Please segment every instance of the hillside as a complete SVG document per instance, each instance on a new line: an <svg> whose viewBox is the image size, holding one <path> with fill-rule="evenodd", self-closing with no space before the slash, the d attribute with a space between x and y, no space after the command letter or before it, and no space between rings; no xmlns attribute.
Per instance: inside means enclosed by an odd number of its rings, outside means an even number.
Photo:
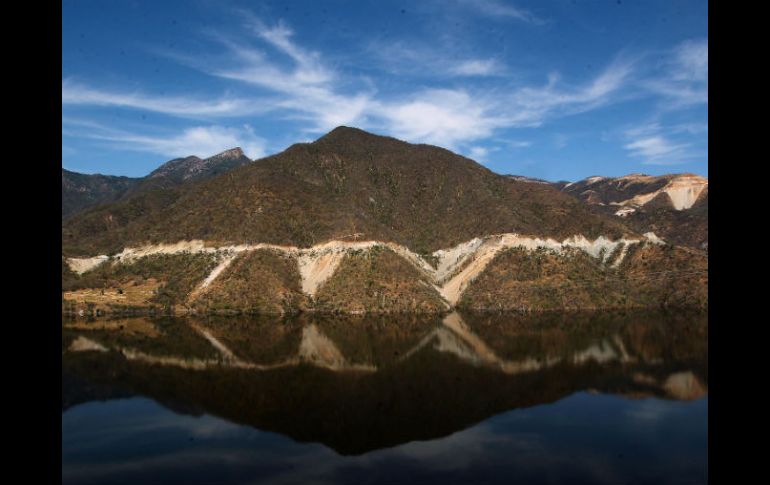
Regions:
<svg viewBox="0 0 770 485"><path fill-rule="evenodd" d="M534 253L516 247L500 252L487 268L462 296L458 306L469 310L496 311L578 310L593 309L650 307L687 307L708 308L708 262L706 254L669 245L649 244L635 244L611 254L605 264L582 251L573 250L559 254L553 251L541 250Z"/></svg>
<svg viewBox="0 0 770 485"><path fill-rule="evenodd" d="M651 233L640 239L570 238L560 241L507 234L474 239L424 257L394 243L334 241L309 248L263 244L216 247L204 246L202 241L128 248L115 256L62 260L63 311L73 314L130 313L293 313L305 311L332 313L442 313L454 307L485 311L524 311L651 307L708 307L708 260L706 252L664 244Z"/></svg>
<svg viewBox="0 0 770 485"><path fill-rule="evenodd" d="M610 214L623 219L630 228L641 233L652 232L669 242L701 249L708 249L708 179L692 174L671 174L660 176L651 176L640 174L633 174L622 177L592 177L573 183L560 182L554 185L564 192L573 196L603 213Z"/></svg>
<svg viewBox="0 0 770 485"><path fill-rule="evenodd" d="M155 189L165 189L172 188L187 182L193 182L215 177L232 169L251 163L250 159L246 157L241 149L237 147L225 151L211 157L204 159L194 156L174 159L165 163L143 178L135 187L128 191L126 195L132 195L144 191Z"/></svg>
<svg viewBox="0 0 770 485"><path fill-rule="evenodd" d="M138 183L139 179L135 178L95 174L91 175L74 172L62 168L62 219L89 207L116 201L132 187Z"/></svg>
<svg viewBox="0 0 770 485"><path fill-rule="evenodd" d="M652 231L672 243L702 249L708 250L708 187L701 192L693 207L684 210L678 211L666 206L660 207L650 203L642 207L627 217L627 224L638 231Z"/></svg>
<svg viewBox="0 0 770 485"><path fill-rule="evenodd" d="M422 255L480 236L507 232L563 238L581 234L592 239L601 235L615 238L632 233L618 218L596 213L550 185L522 182L492 172L474 161L438 147L412 144L342 126L312 143L297 144L280 153L203 181L183 184L161 196L146 191L67 220L62 232L65 255L87 255L116 252L130 245L198 239L218 244L261 242L306 247L331 239L340 239L355 233L361 239L396 242Z"/></svg>
<svg viewBox="0 0 770 485"><path fill-rule="evenodd" d="M708 307L707 252L678 246L707 237L707 187L692 176L594 178L571 185L495 174L472 160L434 146L413 144L341 126L314 142L294 145L281 153L248 164L235 151L230 165L190 157L166 163L147 178L145 189L126 194L121 200L74 215L63 222L63 306L65 313L97 314L102 313L441 313L457 308L485 311L524 311L651 307ZM617 216L617 208L633 210Z"/></svg>
<svg viewBox="0 0 770 485"><path fill-rule="evenodd" d="M635 209L656 200L659 204L669 206L677 211L691 208L702 191L708 187L708 179L692 174L672 174L660 176L650 176L642 174L631 174L626 176L614 178L606 177L591 177L577 182L564 184L562 190L590 204L612 206L618 211L622 208Z"/></svg>
<svg viewBox="0 0 770 485"><path fill-rule="evenodd" d="M202 180L216 176L234 168L252 162L243 153L240 148L234 148L208 158L203 159L193 156L171 160L165 163L146 176L137 178L96 174L92 175L76 173L62 169L62 220L89 208L131 198L142 193L158 189L167 190L187 182Z"/></svg>

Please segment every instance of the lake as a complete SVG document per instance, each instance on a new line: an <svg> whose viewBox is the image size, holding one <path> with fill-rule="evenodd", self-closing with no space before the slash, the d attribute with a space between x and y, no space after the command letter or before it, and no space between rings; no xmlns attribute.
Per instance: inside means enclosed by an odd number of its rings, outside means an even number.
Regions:
<svg viewBox="0 0 770 485"><path fill-rule="evenodd" d="M342 316L154 318L62 320L62 482L67 484L160 483L198 484L263 483L375 484L414 483L656 483L699 484L708 480L708 325L703 313L617 312L527 315L486 315L455 313L444 316Z"/></svg>

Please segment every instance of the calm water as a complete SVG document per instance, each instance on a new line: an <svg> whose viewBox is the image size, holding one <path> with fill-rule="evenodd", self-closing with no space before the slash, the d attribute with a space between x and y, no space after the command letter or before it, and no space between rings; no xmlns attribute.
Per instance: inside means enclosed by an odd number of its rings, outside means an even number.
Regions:
<svg viewBox="0 0 770 485"><path fill-rule="evenodd" d="M707 483L708 335L705 316L630 313L592 315L552 315L535 317L452 315L445 318L423 317L356 318L304 316L285 320L268 318L69 320L63 322L62 483L207 483Z"/></svg>

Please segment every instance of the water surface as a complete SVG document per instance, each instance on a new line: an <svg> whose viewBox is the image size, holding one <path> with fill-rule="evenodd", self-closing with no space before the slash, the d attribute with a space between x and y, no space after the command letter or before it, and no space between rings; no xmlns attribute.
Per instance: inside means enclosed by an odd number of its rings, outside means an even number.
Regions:
<svg viewBox="0 0 770 485"><path fill-rule="evenodd" d="M622 314L554 314L530 316L452 314L446 317L329 317L305 315L287 319L262 317L186 319L67 320L63 321L62 483L443 483L707 483L708 331L704 315L635 312Z"/></svg>

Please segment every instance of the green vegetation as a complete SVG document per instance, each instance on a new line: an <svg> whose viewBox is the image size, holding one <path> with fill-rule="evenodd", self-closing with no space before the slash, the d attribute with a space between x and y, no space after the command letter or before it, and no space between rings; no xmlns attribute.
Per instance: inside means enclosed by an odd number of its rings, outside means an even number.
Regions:
<svg viewBox="0 0 770 485"><path fill-rule="evenodd" d="M193 254L185 253L173 255L154 255L143 257L130 264L113 264L109 261L82 275L78 276L71 272L63 278L63 291L73 291L83 289L100 289L115 288L120 290L124 287L141 285L147 280L153 279L161 283L154 295L148 302L166 308L184 303L190 293L211 271L216 265L216 259L211 254Z"/></svg>
<svg viewBox="0 0 770 485"><path fill-rule="evenodd" d="M65 254L104 254L117 248L149 242L174 242L185 239L230 242L263 242L303 246L360 232L364 239L394 241L424 255L487 234L507 232L562 238L575 235L617 237L629 232L617 218L591 211L581 202L547 184L521 182L499 175L468 159L437 147L411 144L349 128L338 128L315 142L295 145L279 154L231 170L216 177L170 189L141 192L115 203L82 213L64 222L62 233Z"/></svg>
<svg viewBox="0 0 770 485"><path fill-rule="evenodd" d="M308 308L307 297L302 293L296 260L278 251L265 249L253 251L237 257L225 271L212 283L210 287L193 302L194 309L203 312L226 313L295 313Z"/></svg>
<svg viewBox="0 0 770 485"><path fill-rule="evenodd" d="M394 241L421 255L434 269L439 261L431 254L479 236L509 232L558 239L574 236L617 238L651 230L671 243L707 247L707 191L689 211L674 211L657 199L624 220L606 212L617 207L589 205L561 190L559 184L535 183L499 175L466 158L437 147L411 144L341 126L313 143L295 144L283 152L251 163L236 151L210 166L195 156L171 161L112 203L86 209L62 222L62 242L64 256L113 255L127 246L201 239L213 245L260 242L307 247L332 239ZM367 312L442 312L446 307L431 282L408 262L386 248L350 253L313 299L303 293L296 260L268 249L242 254L201 295L189 295L217 263L208 255L151 256L130 265L105 264L79 277L62 262L63 290L108 289L109 294L80 291L80 307L63 301L64 308L132 312L140 308L175 309L187 304L201 312L228 313ZM707 254L702 251L668 246L630 245L620 267L612 268L624 252L620 246L606 256L605 264L577 249L560 252L513 250L502 251L461 297L460 307L481 310L517 311L656 306L707 306ZM625 199L666 182L663 178L652 183L623 186L598 181L587 190L584 182L569 187L598 200ZM205 177L187 177L190 172L205 173Z"/></svg>
<svg viewBox="0 0 770 485"><path fill-rule="evenodd" d="M333 276L322 285L316 296L316 308L320 311L364 312L369 313L402 312L424 313L441 312L445 307L438 293L430 284L414 267L390 249L379 247L375 247L369 250L347 255Z"/></svg>
<svg viewBox="0 0 770 485"><path fill-rule="evenodd" d="M116 201L132 187L138 183L139 179L119 176L107 176L98 174L90 175L82 174L62 169L62 219L81 211L89 207Z"/></svg>
<svg viewBox="0 0 770 485"><path fill-rule="evenodd" d="M471 310L494 311L525 311L650 307L686 307L705 308L708 304L708 262L706 256L699 252L667 245L637 244L631 246L617 270L579 250L564 251L563 256L543 249L532 253L520 248L513 248L499 253L483 273L471 284L457 306Z"/></svg>

